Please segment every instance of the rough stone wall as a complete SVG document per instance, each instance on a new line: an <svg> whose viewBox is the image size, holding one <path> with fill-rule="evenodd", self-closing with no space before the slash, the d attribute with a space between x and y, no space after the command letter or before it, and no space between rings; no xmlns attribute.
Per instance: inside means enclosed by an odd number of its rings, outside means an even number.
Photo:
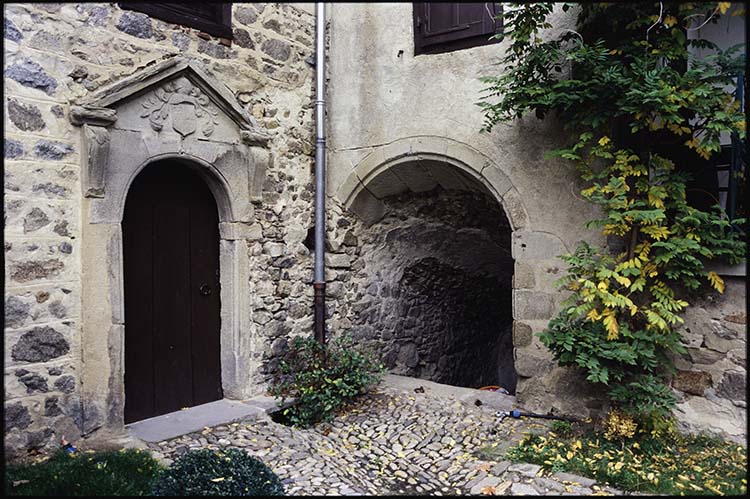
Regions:
<svg viewBox="0 0 750 499"><path fill-rule="evenodd" d="M274 339L288 333L308 332L310 300L306 287L311 278L311 258L302 242L311 219L311 170L313 150L312 99L314 71L310 63L314 45L314 18L309 4L233 4L233 40L230 46L192 29L162 21L137 12L121 10L115 3L83 4L4 4L5 226L5 389L6 452L11 455L23 449L40 448L81 434L82 420L80 397L81 349L81 283L86 273L80 261L81 237L81 129L69 124L70 106L100 87L116 82L146 65L177 55L194 58L234 93L239 104L246 108L271 135L273 165L268 169L261 202L255 208L258 236L247 240L247 256L252 278L242 289L260 339L254 354L259 362L279 351ZM268 377L260 371L248 383L261 382Z"/></svg>
<svg viewBox="0 0 750 499"><path fill-rule="evenodd" d="M511 284L513 264L510 254L510 228L499 204L483 192L445 191L438 189L420 194L403 194L385 199L388 213L383 220L369 227L362 227L356 235L361 246L360 257L364 269L354 278L363 280L352 306L356 314L352 330L356 338L371 345L393 372L454 385L475 387L501 384L511 390L515 389L511 336Z"/></svg>
<svg viewBox="0 0 750 499"><path fill-rule="evenodd" d="M745 442L747 432L746 391L747 361L746 357L747 323L745 298L746 288L745 278L725 276L725 294L709 291L697 298L687 298L691 305L684 316L685 322L682 328L682 341L688 353L675 359L677 371L671 382L678 399L677 414L683 428L690 431L704 430L714 434L728 436L739 442Z"/></svg>

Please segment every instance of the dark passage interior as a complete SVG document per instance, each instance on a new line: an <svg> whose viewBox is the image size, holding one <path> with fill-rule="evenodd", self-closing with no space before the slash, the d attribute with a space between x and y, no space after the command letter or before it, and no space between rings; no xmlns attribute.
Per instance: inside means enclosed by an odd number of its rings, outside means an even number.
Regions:
<svg viewBox="0 0 750 499"><path fill-rule="evenodd" d="M477 388L497 384L514 394L516 382L511 332L512 320L511 296L513 264L510 252L511 230L502 208L494 198L481 190L446 190L438 186L427 192L405 192L383 198L387 215L362 233L362 257L369 286L356 307L358 314L354 332L363 341L374 344L383 361L392 372L452 385Z"/></svg>

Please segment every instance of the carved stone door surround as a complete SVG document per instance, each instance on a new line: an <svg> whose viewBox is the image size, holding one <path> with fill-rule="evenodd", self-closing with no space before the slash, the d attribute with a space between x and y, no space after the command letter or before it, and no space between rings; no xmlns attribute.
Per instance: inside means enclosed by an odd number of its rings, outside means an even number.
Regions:
<svg viewBox="0 0 750 499"><path fill-rule="evenodd" d="M123 428L124 386L123 381L124 321L122 247L121 223L128 189L137 174L147 165L157 160L170 158L199 173L206 182L216 199L219 215L221 295L221 355L223 392L227 398L245 398L259 389L248 384L252 370L257 367L252 359L251 340L241 332L249 330L248 308L243 302L242 284L248 281L246 239L257 238L253 203L259 202L265 172L270 160L269 137L237 103L231 91L204 71L196 60L175 57L142 69L71 107L70 121L83 129L82 200L83 215L82 232L82 420L85 434L100 428L117 431Z"/></svg>

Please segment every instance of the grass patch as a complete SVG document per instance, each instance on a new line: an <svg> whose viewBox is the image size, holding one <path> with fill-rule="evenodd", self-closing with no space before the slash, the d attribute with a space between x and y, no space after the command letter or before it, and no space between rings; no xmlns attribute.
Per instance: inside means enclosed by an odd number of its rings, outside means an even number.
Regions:
<svg viewBox="0 0 750 499"><path fill-rule="evenodd" d="M101 452L77 452L69 455L65 450L58 451L45 460L36 463L10 465L6 469L4 490L6 495L29 496L107 496L135 496L150 495L153 480L162 468L149 453L135 449Z"/></svg>
<svg viewBox="0 0 750 499"><path fill-rule="evenodd" d="M592 478L623 490L675 495L745 495L747 487L746 475L747 449L738 444L704 436L677 435L670 438L657 438L647 435L640 434L633 438L621 441L608 441L599 433L589 432L580 435L549 433L545 435L528 435L516 446L508 450L504 457L512 461L535 463L552 472L565 471Z"/></svg>

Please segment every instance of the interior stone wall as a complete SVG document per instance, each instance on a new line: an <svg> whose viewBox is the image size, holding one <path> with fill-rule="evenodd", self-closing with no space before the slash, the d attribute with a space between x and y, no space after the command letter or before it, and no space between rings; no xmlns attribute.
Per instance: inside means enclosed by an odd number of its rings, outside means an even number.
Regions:
<svg viewBox="0 0 750 499"><path fill-rule="evenodd" d="M459 386L476 387L499 384L515 391L515 371L513 367L511 292L513 261L510 255L510 228L501 206L486 193L467 191L448 191L439 188L418 194L411 192L385 198L386 216L360 233L361 257L365 276L355 308L356 314L352 328L355 338L372 345L392 372Z"/></svg>

